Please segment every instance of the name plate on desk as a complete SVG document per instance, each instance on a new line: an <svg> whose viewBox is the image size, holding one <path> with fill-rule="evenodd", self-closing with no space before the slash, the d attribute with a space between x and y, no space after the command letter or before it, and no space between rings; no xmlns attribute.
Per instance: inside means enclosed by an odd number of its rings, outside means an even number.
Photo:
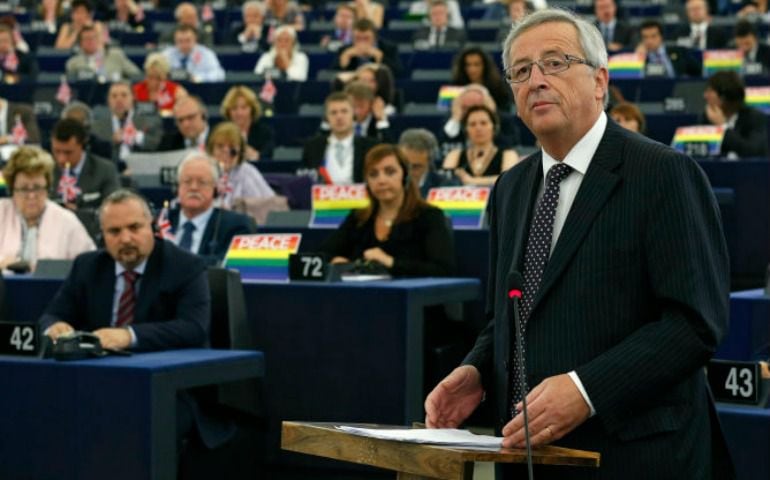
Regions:
<svg viewBox="0 0 770 480"><path fill-rule="evenodd" d="M29 323L1 322L0 325L0 354L7 355L35 356L38 354L39 338L39 330L38 325Z"/></svg>
<svg viewBox="0 0 770 480"><path fill-rule="evenodd" d="M739 50L707 50L703 52L703 73L704 77L708 77L719 71L733 71L740 73L743 66L743 53Z"/></svg>
<svg viewBox="0 0 770 480"><path fill-rule="evenodd" d="M464 186L460 187L441 187L429 189L427 202L441 209L451 220L454 229L479 229L483 228L484 215L491 189L490 187L483 187Z"/></svg>
<svg viewBox="0 0 770 480"><path fill-rule="evenodd" d="M755 405L759 404L761 375L758 362L711 360L708 367L708 380L714 395L717 401Z"/></svg>
<svg viewBox="0 0 770 480"><path fill-rule="evenodd" d="M322 253L298 253L289 255L289 276L290 280L316 281L325 281L329 270L328 265L328 259L326 255Z"/></svg>
<svg viewBox="0 0 770 480"><path fill-rule="evenodd" d="M704 125L678 127L675 132L672 142L672 147L676 150L688 155L697 157L714 156L719 154L721 149L721 145L724 135L724 130L722 126Z"/></svg>
<svg viewBox="0 0 770 480"><path fill-rule="evenodd" d="M745 100L746 104L761 111L766 114L770 114L770 86L756 86L754 87L746 87L745 92Z"/></svg>
<svg viewBox="0 0 770 480"><path fill-rule="evenodd" d="M313 185L312 190L312 213L309 227L314 228L337 228L345 219L351 210L368 207L369 201L366 184L354 184L352 185Z"/></svg>
<svg viewBox="0 0 770 480"><path fill-rule="evenodd" d="M287 282L289 278L289 256L297 252L301 239L301 234L254 234L250 235L237 235L232 240L224 261L224 267L239 270L242 279L275 282Z"/></svg>

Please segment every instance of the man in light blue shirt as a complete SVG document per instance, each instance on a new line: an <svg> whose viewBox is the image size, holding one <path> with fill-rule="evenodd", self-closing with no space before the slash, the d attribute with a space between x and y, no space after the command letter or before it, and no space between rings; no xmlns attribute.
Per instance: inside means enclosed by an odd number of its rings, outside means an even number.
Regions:
<svg viewBox="0 0 770 480"><path fill-rule="evenodd" d="M225 80L225 73L215 53L210 49L198 43L198 33L195 28L188 25L177 25L174 34L174 46L166 49L163 53L169 61L172 70L182 70L187 72L193 81L200 82L213 82Z"/></svg>

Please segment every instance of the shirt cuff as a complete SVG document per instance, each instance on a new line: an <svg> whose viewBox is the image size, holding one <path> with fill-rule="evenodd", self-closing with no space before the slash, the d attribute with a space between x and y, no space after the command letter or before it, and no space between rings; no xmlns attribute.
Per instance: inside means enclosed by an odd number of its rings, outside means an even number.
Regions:
<svg viewBox="0 0 770 480"><path fill-rule="evenodd" d="M128 331L131 337L130 348L134 348L136 347L138 342L137 339L136 335L133 328L130 326L125 327ZM579 387L580 388L583 386Z"/></svg>
<svg viewBox="0 0 770 480"><path fill-rule="evenodd" d="M568 375L578 389L584 400L589 407L590 411L590 417L593 417L596 413L595 409L583 385L576 372L573 370L568 373Z"/></svg>
<svg viewBox="0 0 770 480"><path fill-rule="evenodd" d="M444 131L448 137L453 138L459 135L461 126L460 123L450 118L446 123L444 127Z"/></svg>

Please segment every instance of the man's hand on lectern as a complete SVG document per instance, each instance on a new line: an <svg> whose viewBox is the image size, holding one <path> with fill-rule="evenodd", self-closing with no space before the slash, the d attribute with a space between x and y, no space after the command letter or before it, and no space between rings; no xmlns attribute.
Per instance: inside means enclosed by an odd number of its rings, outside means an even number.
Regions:
<svg viewBox="0 0 770 480"><path fill-rule="evenodd" d="M465 365L457 368L439 383L427 397L425 403L426 418L425 423L428 428L456 428L476 409L483 397L483 389L480 374L476 368L472 366Z"/></svg>

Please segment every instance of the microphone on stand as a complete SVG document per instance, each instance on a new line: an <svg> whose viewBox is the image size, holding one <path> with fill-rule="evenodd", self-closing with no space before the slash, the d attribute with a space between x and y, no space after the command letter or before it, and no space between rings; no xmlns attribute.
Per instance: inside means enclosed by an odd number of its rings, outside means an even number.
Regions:
<svg viewBox="0 0 770 480"><path fill-rule="evenodd" d="M526 384L526 370L523 352L524 348L523 330L521 321L519 304L522 296L523 278L521 274L517 271L509 272L507 279L507 290L510 303L511 321L512 328L514 332L510 339L510 346L515 341L516 349L516 356L515 360L519 366L519 378L513 380L519 382L522 387ZM527 455L528 476L529 480L533 480L533 470L532 453L527 408L526 391L522 391L522 410L524 421L525 439ZM511 410L513 410L513 399L509 399L511 406ZM509 361L512 366L512 358L510 358Z"/></svg>

